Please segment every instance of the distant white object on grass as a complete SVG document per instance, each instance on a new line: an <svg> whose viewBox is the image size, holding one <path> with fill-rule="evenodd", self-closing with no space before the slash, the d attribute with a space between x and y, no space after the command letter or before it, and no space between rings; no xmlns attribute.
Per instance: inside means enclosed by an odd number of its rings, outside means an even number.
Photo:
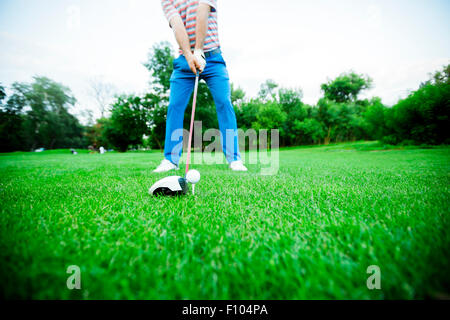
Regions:
<svg viewBox="0 0 450 320"><path fill-rule="evenodd" d="M100 152L100 154L104 154L106 151L104 147L102 145L99 150Z"/></svg>
<svg viewBox="0 0 450 320"><path fill-rule="evenodd" d="M42 152L46 149L42 148L38 148L40 149L36 149L35 152Z"/></svg>

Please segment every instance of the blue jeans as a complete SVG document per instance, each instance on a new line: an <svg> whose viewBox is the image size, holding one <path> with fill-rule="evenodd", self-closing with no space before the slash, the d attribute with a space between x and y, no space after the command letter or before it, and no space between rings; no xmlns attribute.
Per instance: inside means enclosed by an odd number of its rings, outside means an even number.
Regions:
<svg viewBox="0 0 450 320"><path fill-rule="evenodd" d="M223 151L228 162L236 161L241 159L239 149L236 116L231 101L231 93L228 72L226 68L226 64L221 54L218 53L206 58L207 63L204 71L200 74L200 78L205 80L210 90L214 100L217 113ZM165 150L164 149L165 158L178 166L182 152L182 144L183 138L182 134L184 115L188 103L195 84L195 76L190 69L184 56L180 55L173 63L174 69L170 81L170 97L166 123Z"/></svg>

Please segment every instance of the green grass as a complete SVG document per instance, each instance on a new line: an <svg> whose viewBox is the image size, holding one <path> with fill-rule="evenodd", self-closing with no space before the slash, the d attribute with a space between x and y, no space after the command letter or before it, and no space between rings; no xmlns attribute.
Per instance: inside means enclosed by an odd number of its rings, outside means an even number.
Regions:
<svg viewBox="0 0 450 320"><path fill-rule="evenodd" d="M416 148L392 149L373 143L357 143L324 147L285 149L280 152L280 170L276 176L260 176L258 165L249 165L250 173L232 173L223 165L196 165L203 178L196 188L196 195L177 198L153 198L146 193L153 182L166 175L155 175L150 172L162 158L161 153L147 152L71 155L66 152L8 154L0 156L0 294L5 298L68 299L313 299L354 299L435 298L449 294L450 246L449 226L450 172L450 148L420 149ZM66 270L69 265L81 266L81 290L66 289ZM381 269L381 290L368 291L366 268L377 264Z"/></svg>

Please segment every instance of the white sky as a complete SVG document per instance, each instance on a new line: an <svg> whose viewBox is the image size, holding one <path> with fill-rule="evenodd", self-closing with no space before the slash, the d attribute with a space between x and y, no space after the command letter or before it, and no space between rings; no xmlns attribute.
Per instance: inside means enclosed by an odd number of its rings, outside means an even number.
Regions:
<svg viewBox="0 0 450 320"><path fill-rule="evenodd" d="M218 0L219 32L222 48L232 82L242 87L249 97L255 96L261 83L270 78L285 87L301 87L304 92L304 102L314 105L321 96L320 84L350 69L369 75L374 79L375 88L367 92L366 97L380 96L386 104L391 105L411 91L417 89L420 83L428 78L428 74L450 63L450 1L446 0L260 0ZM90 79L95 77L114 84L120 92L143 94L148 89L149 73L142 65L152 45L158 41L168 40L177 48L172 33L162 13L159 0L0 0L0 82L7 86L16 81L31 81L32 75L44 75L71 88L79 103L73 111L76 115L83 108L97 109L88 92Z"/></svg>

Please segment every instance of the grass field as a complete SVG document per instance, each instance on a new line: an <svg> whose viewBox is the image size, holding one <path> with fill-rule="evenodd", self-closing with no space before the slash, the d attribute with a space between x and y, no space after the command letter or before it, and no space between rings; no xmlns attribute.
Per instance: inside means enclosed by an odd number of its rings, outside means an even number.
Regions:
<svg viewBox="0 0 450 320"><path fill-rule="evenodd" d="M280 151L280 172L274 176L260 176L258 165L249 165L249 173L231 173L225 165L196 165L203 178L196 188L196 195L179 198L153 198L146 193L153 182L166 175L155 175L150 172L162 158L160 153L148 152L72 155L67 152L21 153L0 155L0 272L1 294L5 298L70 299L332 299L336 298L351 299L436 298L448 296L450 291L450 216L450 148L382 149L375 143L359 143L324 147L288 149ZM379 265L381 272L381 290L368 290L366 269L371 265ZM68 265L78 265L81 269L81 290L67 290Z"/></svg>

